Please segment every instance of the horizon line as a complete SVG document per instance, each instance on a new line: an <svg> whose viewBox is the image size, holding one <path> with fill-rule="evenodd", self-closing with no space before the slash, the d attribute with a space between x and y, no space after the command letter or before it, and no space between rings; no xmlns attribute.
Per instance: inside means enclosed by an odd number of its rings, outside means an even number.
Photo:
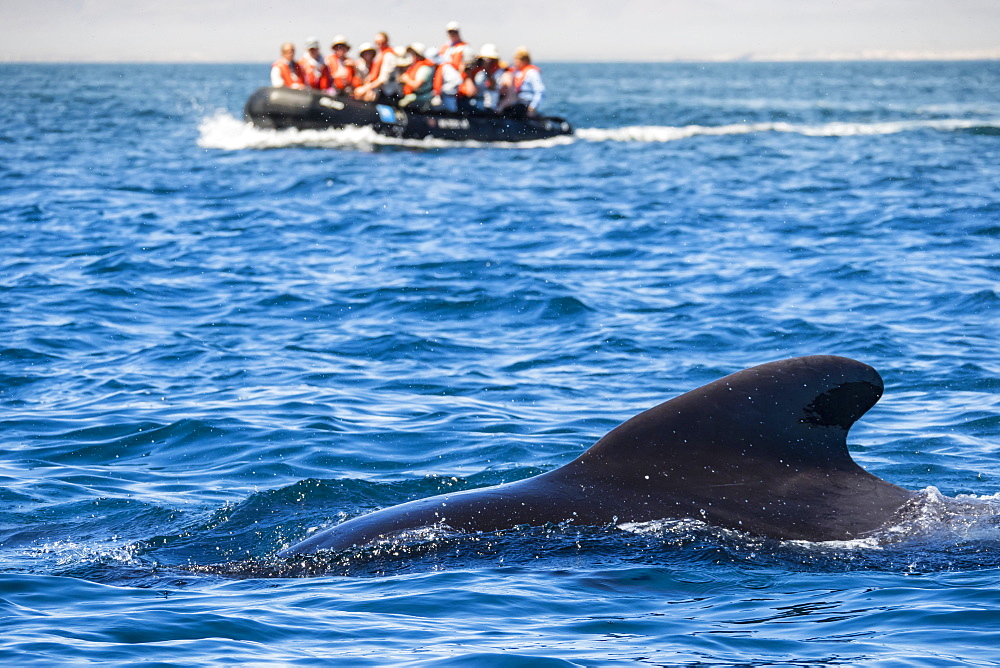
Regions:
<svg viewBox="0 0 1000 668"><path fill-rule="evenodd" d="M560 64L704 64L779 63L895 62L991 62L1000 61L1000 52L962 56L932 53L907 55L887 55L857 54L838 56L812 55L764 56L749 55L725 57L685 57L646 59L609 59L603 60L564 58L554 58L538 59L539 63ZM143 64L166 65L269 65L271 60L213 59L178 58L174 59L125 59L97 58L90 60L72 59L0 58L0 65L108 65Z"/></svg>

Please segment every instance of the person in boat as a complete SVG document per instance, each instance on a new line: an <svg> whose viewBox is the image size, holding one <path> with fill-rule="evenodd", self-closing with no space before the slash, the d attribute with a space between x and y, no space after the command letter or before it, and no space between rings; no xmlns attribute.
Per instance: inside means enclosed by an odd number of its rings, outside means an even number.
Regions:
<svg viewBox="0 0 1000 668"><path fill-rule="evenodd" d="M433 83L436 68L433 62L426 57L427 49L422 43L416 42L409 45L405 53L410 59L410 63L404 72L400 75L399 80L403 87L403 97L399 103L400 107L424 111L430 108L432 99L434 95Z"/></svg>
<svg viewBox="0 0 1000 668"><path fill-rule="evenodd" d="M496 110L499 105L501 80L507 66L501 63L498 50L494 44L489 43L483 45L472 65L466 69L465 80L460 88L469 99L474 108L481 111Z"/></svg>
<svg viewBox="0 0 1000 668"><path fill-rule="evenodd" d="M304 74L306 85L310 88L318 90L326 90L332 87L332 79L330 71L320 53L320 44L318 39L310 36L306 41L306 52L299 64Z"/></svg>
<svg viewBox="0 0 1000 668"><path fill-rule="evenodd" d="M272 64L270 77L272 87L285 87L302 89L306 87L306 80L304 72L295 59L295 45L290 42L281 45L281 57Z"/></svg>
<svg viewBox="0 0 1000 668"><path fill-rule="evenodd" d="M505 96L502 91L501 111L505 117L520 118L532 117L538 114L545 98L545 88L539 68L532 64L530 53L526 47L519 47L515 52L513 60L513 66L504 80Z"/></svg>
<svg viewBox="0 0 1000 668"><path fill-rule="evenodd" d="M376 101L393 102L398 99L399 87L396 78L397 63L398 59L394 50L390 45L387 33L381 32L376 35L374 42L377 52L365 83L355 90L354 96L365 101Z"/></svg>
<svg viewBox="0 0 1000 668"><path fill-rule="evenodd" d="M434 80L434 92L436 97L440 98L444 110L453 112L458 111L459 103L459 89L464 79L466 43L461 39L459 23L452 21L445 26L449 41L440 48L434 61L438 66Z"/></svg>
<svg viewBox="0 0 1000 668"><path fill-rule="evenodd" d="M359 57L354 63L354 78L352 86L355 90L363 85L369 74L377 53L375 48L370 42L364 42L359 47Z"/></svg>
<svg viewBox="0 0 1000 668"><path fill-rule="evenodd" d="M354 61L348 57L350 46L346 38L342 35L337 35L331 43L331 53L326 59L326 65L330 73L331 84L329 92L338 95L345 95L350 94L354 87L356 74L356 66ZM374 57L374 49L371 49L372 57Z"/></svg>

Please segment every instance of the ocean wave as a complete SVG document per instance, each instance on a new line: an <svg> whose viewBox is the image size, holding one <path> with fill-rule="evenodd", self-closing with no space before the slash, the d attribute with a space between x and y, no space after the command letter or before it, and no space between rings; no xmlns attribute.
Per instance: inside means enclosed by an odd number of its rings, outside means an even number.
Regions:
<svg viewBox="0 0 1000 668"><path fill-rule="evenodd" d="M235 106L266 77L266 65L9 66L2 164L4 248L0 258L0 564L1 651L15 663L299 663L326 659L396 665L544 654L577 663L837 663L994 662L1000 532L995 259L1000 238L998 69L991 64L549 65L555 107L584 129L551 147L397 141L360 128L309 132L256 130ZM284 561L277 551L339 521L418 498L524 479L569 462L617 424L658 403L758 362L811 353L843 354L871 364L884 375L887 396L851 430L852 452L864 469L910 490L941 488L941 500L926 490L880 540L830 544L767 540L683 519L636 527L522 526L495 533L420 533L378 546ZM610 78L625 80L637 94L595 96ZM233 578L293 575L389 576L238 581Z"/></svg>

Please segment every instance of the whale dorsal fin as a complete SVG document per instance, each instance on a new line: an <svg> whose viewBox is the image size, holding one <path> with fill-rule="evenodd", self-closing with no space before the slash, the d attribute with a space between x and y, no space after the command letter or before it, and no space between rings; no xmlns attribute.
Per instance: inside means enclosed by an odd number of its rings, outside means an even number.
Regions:
<svg viewBox="0 0 1000 668"><path fill-rule="evenodd" d="M577 460L581 462L599 462L614 466L615 462L644 462L648 466L676 469L725 464L736 467L742 460L771 461L793 466L840 470L858 469L847 448L846 437L851 426L878 401L883 391L883 381L875 369L858 361L836 356L808 356L777 361L743 370L686 393L635 416L608 433Z"/></svg>

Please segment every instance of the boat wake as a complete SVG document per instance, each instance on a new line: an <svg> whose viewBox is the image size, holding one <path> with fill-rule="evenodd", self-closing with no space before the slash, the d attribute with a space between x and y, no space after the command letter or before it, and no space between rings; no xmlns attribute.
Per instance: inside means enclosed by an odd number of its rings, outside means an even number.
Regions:
<svg viewBox="0 0 1000 668"><path fill-rule="evenodd" d="M758 133L786 133L817 137L842 137L872 135L886 135L928 129L947 132L962 131L979 132L983 134L1000 134L1000 119L989 120L957 119L934 119L867 123L833 122L818 124L799 124L780 122L743 123L715 126L690 125L681 127L661 126L632 126L605 129L583 128L575 130L577 138L593 142L619 142L660 143L686 139L698 136L716 136Z"/></svg>
<svg viewBox="0 0 1000 668"><path fill-rule="evenodd" d="M276 130L256 128L250 123L226 113L219 113L203 120L199 127L198 145L203 148L229 150L286 148L290 147L345 148L368 150L381 146L424 148L484 147L526 149L551 147L576 142L666 143L701 136L718 136L760 133L785 133L816 137L843 137L873 135L886 135L919 130L935 130L945 132L971 132L979 134L1000 135L1000 120L964 119L911 120L869 123L835 122L819 124L797 124L784 122L744 123L715 126L690 125L686 126L651 126L641 125L616 128L578 128L574 136L563 136L547 139L515 143L497 142L456 141L427 138L418 140L387 137L379 134L369 127L352 127L318 130Z"/></svg>

